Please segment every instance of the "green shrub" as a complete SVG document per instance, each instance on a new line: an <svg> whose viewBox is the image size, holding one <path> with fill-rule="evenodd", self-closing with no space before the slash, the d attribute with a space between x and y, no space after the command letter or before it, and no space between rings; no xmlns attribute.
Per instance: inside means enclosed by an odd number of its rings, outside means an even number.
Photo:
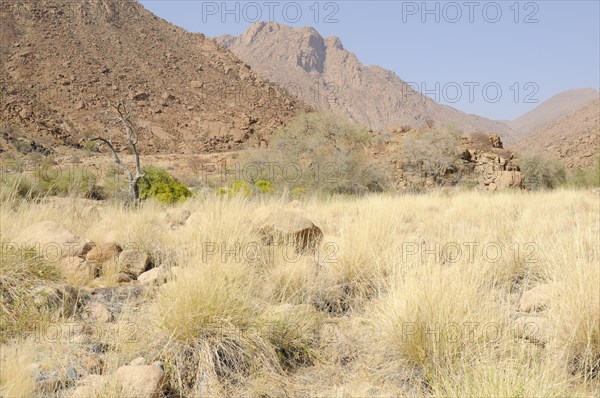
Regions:
<svg viewBox="0 0 600 398"><path fill-rule="evenodd" d="M216 194L220 196L229 195L230 195L230 189L227 187L218 187L216 190Z"/></svg>
<svg viewBox="0 0 600 398"><path fill-rule="evenodd" d="M102 194L99 188L96 184L97 179L96 176L83 167L78 167L54 168L47 164L41 164L34 174L36 188L44 194L55 195L72 195L83 196L89 198L99 198Z"/></svg>
<svg viewBox="0 0 600 398"><path fill-rule="evenodd" d="M253 193L248 183L242 180L237 180L239 181L234 182L231 187L229 193L230 191L230 195L234 195L249 196Z"/></svg>
<svg viewBox="0 0 600 398"><path fill-rule="evenodd" d="M372 142L372 135L363 127L355 125L333 114L326 112L314 112L299 115L286 127L276 132L271 139L270 150L252 152L245 160L245 169L255 171L255 175L247 178L252 185L261 180L270 181L277 186L291 189L303 187L311 191L329 194L358 194L370 191L382 191L387 185L389 173L386 166L377 164L369 158L367 150Z"/></svg>
<svg viewBox="0 0 600 398"><path fill-rule="evenodd" d="M191 196L192 192L174 177L165 170L155 167L150 166L143 169L145 176L138 183L140 199L155 198L161 202L170 204L182 201Z"/></svg>
<svg viewBox="0 0 600 398"><path fill-rule="evenodd" d="M260 180L255 183L255 185L261 193L266 194L270 194L274 192L274 188L272 183L268 180Z"/></svg>
<svg viewBox="0 0 600 398"><path fill-rule="evenodd" d="M216 190L216 194L220 196L228 195L226 196L231 197L238 195L246 197L251 196L254 192L259 192L263 194L269 194L274 192L273 186L271 182L267 180L260 180L255 183L254 186L250 186L246 181L242 180L238 180L234 182L228 187L224 186L218 187Z"/></svg>
<svg viewBox="0 0 600 398"><path fill-rule="evenodd" d="M562 162L557 158L549 154L538 152L530 152L524 154L520 159L519 164L524 177L524 184L527 189L535 190L550 189L555 189L566 182L566 171Z"/></svg>
<svg viewBox="0 0 600 398"><path fill-rule="evenodd" d="M290 193L293 197L298 198L305 196L308 192L308 189L304 187L296 187L291 190L290 189Z"/></svg>

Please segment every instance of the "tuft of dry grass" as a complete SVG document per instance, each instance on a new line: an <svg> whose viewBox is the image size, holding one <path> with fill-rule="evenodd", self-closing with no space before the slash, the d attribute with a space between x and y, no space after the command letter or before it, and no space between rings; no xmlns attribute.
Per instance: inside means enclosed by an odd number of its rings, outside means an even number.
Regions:
<svg viewBox="0 0 600 398"><path fill-rule="evenodd" d="M553 349L572 373L581 377L588 382L598 378L600 370L600 271L598 264L581 259L573 262L571 267L562 270L557 279L561 282L557 286L556 295L559 299L552 302L548 311L548 317L554 329Z"/></svg>
<svg viewBox="0 0 600 398"><path fill-rule="evenodd" d="M495 301L490 292L482 291L476 274L469 274L468 270L442 269L437 267L428 266L415 270L400 280L394 288L376 304L371 314L374 320L374 360L384 378L400 378L398 382L415 382L430 386L440 372L445 372L455 368L461 364L478 362L483 357L493 357L499 354L507 332L508 318L506 312Z"/></svg>
<svg viewBox="0 0 600 398"><path fill-rule="evenodd" d="M36 389L36 382L33 369L36 362L35 352L36 348L30 341L4 345L0 351L0 394L5 397L28 398L34 396Z"/></svg>

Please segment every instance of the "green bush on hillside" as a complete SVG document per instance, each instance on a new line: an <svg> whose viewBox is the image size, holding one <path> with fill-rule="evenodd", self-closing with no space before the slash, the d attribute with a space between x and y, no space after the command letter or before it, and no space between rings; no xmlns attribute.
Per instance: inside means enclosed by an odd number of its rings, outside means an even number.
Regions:
<svg viewBox="0 0 600 398"><path fill-rule="evenodd" d="M562 162L557 158L549 154L538 152L529 152L524 154L519 161L520 168L524 177L524 184L527 189L535 190L552 189L557 188L566 182L566 171Z"/></svg>
<svg viewBox="0 0 600 398"><path fill-rule="evenodd" d="M234 182L231 187L229 191L231 195L251 196L252 192L252 191L249 185L249 184L242 180L237 180L239 181Z"/></svg>
<svg viewBox="0 0 600 398"><path fill-rule="evenodd" d="M229 186L221 186L216 189L216 194L222 196L227 195L228 197L232 197L238 195L246 197L250 196L254 194L270 194L276 192L271 181L265 180L259 180L252 186L243 180L237 180Z"/></svg>
<svg viewBox="0 0 600 398"><path fill-rule="evenodd" d="M260 180L255 183L255 185L259 191L263 194L270 194L274 192L274 188L272 183L268 180Z"/></svg>
<svg viewBox="0 0 600 398"><path fill-rule="evenodd" d="M290 124L273 135L269 149L252 153L245 160L244 168L246 172L244 176L249 183L257 186L262 191L266 186L261 180L269 181L277 187L292 190L301 186L311 192L320 192L328 194L356 194L384 190L388 183L389 171L385 165L375 163L368 155L367 149L372 143L372 137L367 129L353 124L329 112L312 112L297 116Z"/></svg>
<svg viewBox="0 0 600 398"><path fill-rule="evenodd" d="M140 198L142 199L155 198L161 202L170 204L183 201L192 195L191 191L174 177L165 170L156 167L148 166L143 169L144 176L138 183Z"/></svg>

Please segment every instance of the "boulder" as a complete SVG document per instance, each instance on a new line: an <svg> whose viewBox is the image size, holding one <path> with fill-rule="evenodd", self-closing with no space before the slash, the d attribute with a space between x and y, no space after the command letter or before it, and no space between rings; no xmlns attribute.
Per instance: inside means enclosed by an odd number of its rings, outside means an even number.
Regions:
<svg viewBox="0 0 600 398"><path fill-rule="evenodd" d="M61 225L52 221L43 221L32 225L23 230L20 236L20 243L34 247L36 251L48 259L55 260L66 257L85 256L92 248L94 244L74 234Z"/></svg>
<svg viewBox="0 0 600 398"><path fill-rule="evenodd" d="M55 285L54 286L40 285L31 290L31 300L38 310L45 313L54 311L58 311L65 316L69 316L73 314L76 308L78 299L78 291L70 285L63 284Z"/></svg>
<svg viewBox="0 0 600 398"><path fill-rule="evenodd" d="M80 381L78 386L74 388L69 396L71 398L87 398L99 396L104 385L108 384L105 376L98 375L94 374L90 374Z"/></svg>
<svg viewBox="0 0 600 398"><path fill-rule="evenodd" d="M86 260L93 263L98 264L102 264L108 261L117 259L119 255L123 250L119 244L115 242L109 242L105 243L96 244L86 255Z"/></svg>
<svg viewBox="0 0 600 398"><path fill-rule="evenodd" d="M145 358L143 357L137 357L128 364L131 366L135 366L146 365L147 363Z"/></svg>
<svg viewBox="0 0 600 398"><path fill-rule="evenodd" d="M169 226L172 228L179 226L184 225L189 218L191 214L190 210L179 208L173 208L167 210L164 217L167 224Z"/></svg>
<svg viewBox="0 0 600 398"><path fill-rule="evenodd" d="M544 310L549 303L552 297L553 291L556 287L555 284L542 284L528 290L523 293L520 299L519 306L519 311L524 312L531 312Z"/></svg>
<svg viewBox="0 0 600 398"><path fill-rule="evenodd" d="M81 368L83 374L97 374L102 372L104 365L104 361L102 358L102 356L96 353L87 353L79 360L79 364Z"/></svg>
<svg viewBox="0 0 600 398"><path fill-rule="evenodd" d="M523 178L521 172L517 171L501 171L498 180L497 178L497 183L498 189L515 188L523 188Z"/></svg>
<svg viewBox="0 0 600 398"><path fill-rule="evenodd" d="M160 285L166 283L169 274L168 270L164 267L156 267L140 274L137 279L143 285Z"/></svg>
<svg viewBox="0 0 600 398"><path fill-rule="evenodd" d="M286 210L259 210L255 215L255 220L257 227L256 229L263 242L268 245L276 244L281 245L290 244L294 246L298 252L310 251L314 251L323 239L323 234L320 228L304 217L292 211Z"/></svg>
<svg viewBox="0 0 600 398"><path fill-rule="evenodd" d="M108 323L114 321L114 316L110 310L105 306L101 303L96 301L91 302L87 303L83 310L83 318L89 321L97 323Z"/></svg>
<svg viewBox="0 0 600 398"><path fill-rule="evenodd" d="M117 382L121 391L121 396L141 398L157 398L161 396L166 387L166 377L162 366L152 365L129 365L118 368L115 374Z"/></svg>
<svg viewBox="0 0 600 398"><path fill-rule="evenodd" d="M145 271L149 263L149 258L147 253L140 251L132 249L128 249L121 252L119 256L118 267L119 265L119 272L131 275L137 277Z"/></svg>
<svg viewBox="0 0 600 398"><path fill-rule="evenodd" d="M148 99L150 95L146 92L138 92L133 96L133 100L138 101L143 101L148 100Z"/></svg>
<svg viewBox="0 0 600 398"><path fill-rule="evenodd" d="M79 257L64 257L55 264L57 268L65 280L74 285L83 285L97 277L99 274L99 270L96 264L90 263Z"/></svg>

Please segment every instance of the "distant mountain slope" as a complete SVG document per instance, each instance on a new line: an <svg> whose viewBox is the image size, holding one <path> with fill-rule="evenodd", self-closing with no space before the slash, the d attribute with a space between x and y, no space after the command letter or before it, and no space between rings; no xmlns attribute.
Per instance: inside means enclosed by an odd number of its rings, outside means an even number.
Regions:
<svg viewBox="0 0 600 398"><path fill-rule="evenodd" d="M597 99L568 114L562 118L531 133L514 144L514 148L520 151L533 150L543 150L554 154L562 159L568 168L577 168L590 166L594 159L600 152L600 99Z"/></svg>
<svg viewBox="0 0 600 398"><path fill-rule="evenodd" d="M305 101L317 107L337 111L354 121L376 130L382 130L392 125L397 126L409 125L413 127L420 127L426 124L428 119L442 125L453 125L466 133L481 132L496 132L506 138L512 135L511 128L503 123L472 115L468 115L453 108L441 105L415 92L393 72L377 66L364 66L354 54L344 49L338 37L323 38L313 27L294 28L276 23L258 22L249 27L245 33L236 37L228 35L215 38L263 76L282 85Z"/></svg>
<svg viewBox="0 0 600 398"><path fill-rule="evenodd" d="M562 92L550 98L531 111L526 113L514 121L508 122L515 132L517 138L523 138L528 134L540 129L544 126L548 125L561 119L594 100L600 98L600 92L592 88L584 88L580 89L575 89Z"/></svg>
<svg viewBox="0 0 600 398"><path fill-rule="evenodd" d="M101 131L103 124L101 116L106 109L106 98L116 101L126 99L135 102L139 120L151 133L142 143L151 152L179 152L216 151L240 148L245 143L254 144L291 118L303 105L284 90L254 74L250 68L212 40L201 34L192 34L155 16L134 0L34 0L16 1L0 0L0 127L7 131L21 130L28 138L50 145L77 145L85 131ZM0 134L5 143L10 137Z"/></svg>

